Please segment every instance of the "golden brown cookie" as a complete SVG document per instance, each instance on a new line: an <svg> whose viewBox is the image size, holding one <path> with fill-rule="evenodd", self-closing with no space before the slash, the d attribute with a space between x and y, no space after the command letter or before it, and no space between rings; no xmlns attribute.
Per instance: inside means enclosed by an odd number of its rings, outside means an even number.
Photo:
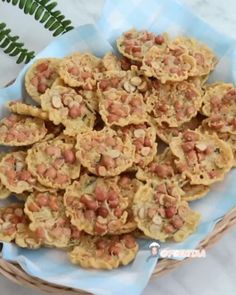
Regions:
<svg viewBox="0 0 236 295"><path fill-rule="evenodd" d="M129 202L128 197L124 197L116 182L116 179L110 178L98 178L94 176L85 175L81 176L80 181L74 181L72 185L67 187L64 197L64 201L66 209L66 213L70 218L72 224L81 231L94 235L116 234L116 231L120 229L126 222L128 214L127 209Z"/></svg>
<svg viewBox="0 0 236 295"><path fill-rule="evenodd" d="M135 93L133 92L143 93L147 91L148 87L148 81L147 79L138 68L137 66L131 66L130 70L126 71L114 71L104 72L97 76L99 81L97 85L99 95L102 96L103 92L108 90L115 89L125 91L128 93Z"/></svg>
<svg viewBox="0 0 236 295"><path fill-rule="evenodd" d="M218 133L218 134L222 133L226 133L234 135L236 135L236 108L235 111L231 111L231 113L229 109L228 113L220 113L212 115L204 120L202 122L202 128L207 131L212 132Z"/></svg>
<svg viewBox="0 0 236 295"><path fill-rule="evenodd" d="M195 39L182 36L175 38L172 42L172 44L186 47L190 56L194 58L196 65L196 66L190 71L189 76L202 76L207 75L214 69L217 62L217 59L215 55L212 50L202 43Z"/></svg>
<svg viewBox="0 0 236 295"><path fill-rule="evenodd" d="M116 131L115 131L107 127L99 131L91 131L77 136L77 142L76 147L77 151L76 156L80 160L82 165L87 168L90 172L97 175L106 177L119 175L122 172L131 167L134 161L134 157L135 149L129 137L119 137Z"/></svg>
<svg viewBox="0 0 236 295"><path fill-rule="evenodd" d="M1 219L0 226L0 241L3 242L9 242L14 240L16 236L17 231L23 226L27 225L27 219L25 215L24 214L23 208L24 206L22 204L18 203L13 203L5 207L1 207L0 210L0 221Z"/></svg>
<svg viewBox="0 0 236 295"><path fill-rule="evenodd" d="M184 240L196 230L200 218L200 214L191 210L187 202L181 200L178 186L164 182L160 183L150 182L139 189L135 196L133 208L134 215L138 228L142 230L146 236L162 241L167 239L171 239L177 242L180 242Z"/></svg>
<svg viewBox="0 0 236 295"><path fill-rule="evenodd" d="M26 152L19 151L17 152L9 153L1 160L0 165L0 177L1 181L6 188L10 191L15 193L20 194L26 191L31 191L36 187L42 190L46 189L38 183L36 179L31 173L28 169L26 162Z"/></svg>
<svg viewBox="0 0 236 295"><path fill-rule="evenodd" d="M42 97L42 109L49 114L49 118L55 125L62 124L65 126L64 133L72 136L92 128L94 124L95 118L94 114L89 108L84 100L82 96L77 94L76 91L68 87L56 86L47 90Z"/></svg>
<svg viewBox="0 0 236 295"><path fill-rule="evenodd" d="M27 217L27 223L25 224L18 225L17 232L15 237L15 241L16 245L22 248L35 249L42 247L42 238L37 236L35 232L34 232L29 228L30 222Z"/></svg>
<svg viewBox="0 0 236 295"><path fill-rule="evenodd" d="M107 126L114 126L112 125L121 126L125 126L131 124L139 124L147 121L146 107L144 103L142 95L137 93L131 93L129 94L125 91L113 89L103 92L99 102L99 112L103 120Z"/></svg>
<svg viewBox="0 0 236 295"><path fill-rule="evenodd" d="M0 144L10 146L25 146L33 144L39 141L45 137L47 130L45 127L44 121L38 118L34 118L15 114L11 114L7 117L3 118L0 122Z"/></svg>
<svg viewBox="0 0 236 295"><path fill-rule="evenodd" d="M233 154L231 149L229 145L223 141L219 139L216 135L203 134L198 131L193 131L187 130L181 135L173 139L170 144L170 148L173 154L178 158L175 162L179 169L185 175L191 180L191 184L198 184L209 185L215 182L220 181L224 178L225 174L232 168L233 162Z"/></svg>
<svg viewBox="0 0 236 295"><path fill-rule="evenodd" d="M33 231L36 237L41 240L44 245L51 247L63 248L68 247L74 244L76 239L78 240L80 236L80 232L71 225L65 213L65 208L63 202L63 195L55 192L43 192L45 193L33 192L27 199L25 206L25 212L31 221L30 226L30 230Z"/></svg>
<svg viewBox="0 0 236 295"><path fill-rule="evenodd" d="M63 79L66 84L72 87L78 87L82 86L86 90L93 90L96 85L96 77L95 79L96 74L104 70L102 60L89 53L81 53L77 52L64 58L60 64L59 73L60 77Z"/></svg>
<svg viewBox="0 0 236 295"><path fill-rule="evenodd" d="M207 85L205 93L203 97L203 101L202 112L204 115L209 117L213 115L220 114L228 114L230 110L235 112L236 93L236 89L233 84L221 82L217 82L217 83Z"/></svg>
<svg viewBox="0 0 236 295"><path fill-rule="evenodd" d="M77 179L80 175L80 162L76 156L74 142L73 138L60 136L48 142L43 142L36 144L27 152L27 156L26 161L27 162L29 171L36 177L41 184L50 188L57 189L64 189L70 184L72 179Z"/></svg>
<svg viewBox="0 0 236 295"><path fill-rule="evenodd" d="M134 164L138 166L143 167L147 166L154 158L157 152L156 133L154 126L149 123L142 123L144 124L140 124L134 125L134 124L126 126L122 128L118 129L118 133L120 136L127 135L131 138L132 142L132 143L135 147L135 155Z"/></svg>
<svg viewBox="0 0 236 295"><path fill-rule="evenodd" d="M28 70L25 76L25 86L28 93L32 98L34 100L39 103L41 103L41 97L40 97L47 89L51 87L54 82L58 77L58 69L60 61L60 59L54 58L44 58L42 59L36 60L33 64Z"/></svg>
<svg viewBox="0 0 236 295"><path fill-rule="evenodd" d="M168 144L170 143L172 139L182 133L186 130L188 129L193 130L197 128L198 128L201 123L201 122L198 117L194 117L189 121L184 123L178 127L170 127L166 124L161 124L163 125L158 124L156 121L152 120L153 125L154 124L157 136L163 141Z"/></svg>
<svg viewBox="0 0 236 295"><path fill-rule="evenodd" d="M122 36L117 39L117 47L120 53L124 56L132 60L138 61L142 61L142 60L146 53L152 46L165 47L168 40L168 38L167 34L160 35L156 35L153 33L144 30L138 31L136 29L132 29L122 34Z"/></svg>
<svg viewBox="0 0 236 295"><path fill-rule="evenodd" d="M173 154L169 148L166 148L161 154L157 154L154 158L147 166L143 167L139 167L139 168L136 175L137 178L143 181L147 181L151 179L153 179L158 182L165 180L169 180L167 181L182 183L185 179L178 170L175 164L176 157Z"/></svg>
<svg viewBox="0 0 236 295"><path fill-rule="evenodd" d="M156 78L162 82L160 83L165 83L169 81L176 82L186 80L189 76L190 72L192 72L196 67L196 62L194 58L188 54L188 50L184 46L180 45L175 45L171 44L166 47L162 48L155 46L151 47L145 54L143 60L143 64L141 68L144 72L147 77L152 77Z"/></svg>
<svg viewBox="0 0 236 295"><path fill-rule="evenodd" d="M30 116L42 119L43 120L48 120L48 113L44 111L40 108L35 106L26 104L20 101L12 101L7 104L7 108L13 113L17 113L15 114Z"/></svg>
<svg viewBox="0 0 236 295"><path fill-rule="evenodd" d="M125 235L109 237L92 237L87 235L81 238L78 245L69 254L70 261L74 264L77 264L84 268L101 269L105 269L110 270L118 267L122 265L126 265L133 261L138 251L138 245L132 235Z"/></svg>
<svg viewBox="0 0 236 295"><path fill-rule="evenodd" d="M159 125L167 125L170 127L179 127L184 123L189 121L196 116L202 104L202 99L201 94L198 90L195 85L185 81L178 83L170 83L162 84L157 81L153 84L153 90L151 95L147 99L147 108L149 113Z"/></svg>

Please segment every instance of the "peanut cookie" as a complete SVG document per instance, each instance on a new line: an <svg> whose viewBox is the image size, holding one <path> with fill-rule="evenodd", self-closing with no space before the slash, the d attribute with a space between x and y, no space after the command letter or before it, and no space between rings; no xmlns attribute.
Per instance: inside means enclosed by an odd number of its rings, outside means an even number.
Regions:
<svg viewBox="0 0 236 295"><path fill-rule="evenodd" d="M173 138L178 136L178 135L182 133L188 129L193 130L197 128L198 128L201 123L201 122L198 117L194 117L189 121L184 123L178 127L168 127L168 125L167 124L163 125L165 124L160 125L156 122L154 120L152 121L155 127L156 133L159 138L164 142L167 144L169 144Z"/></svg>
<svg viewBox="0 0 236 295"><path fill-rule="evenodd" d="M156 133L155 128L149 123L142 123L144 124L133 125L129 125L122 128L118 129L118 134L121 136L125 134L129 136L131 138L132 142L132 143L135 147L135 157L134 162L137 166L144 167L150 163L154 158L157 152Z"/></svg>
<svg viewBox="0 0 236 295"><path fill-rule="evenodd" d="M184 123L190 121L194 117L195 117L202 104L202 99L201 94L195 86L195 85L185 81L179 83L171 83L163 84L156 82L155 89L153 89L153 93L147 99L147 109L150 114L159 125L167 125L170 127L179 127Z"/></svg>
<svg viewBox="0 0 236 295"><path fill-rule="evenodd" d="M77 142L76 147L77 151L76 156L80 160L82 165L87 168L90 172L97 175L106 177L119 175L119 174L127 169L132 166L134 159L135 149L132 144L131 139L127 136L120 138L115 130L105 128L100 131L91 131L77 136Z"/></svg>
<svg viewBox="0 0 236 295"><path fill-rule="evenodd" d="M164 242L167 239L172 239L177 242L180 242L184 240L196 230L200 218L200 214L191 210L186 201L181 201L178 186L168 184L164 182L160 183L149 183L139 189L134 198L133 212L138 228L142 230L145 235Z"/></svg>
<svg viewBox="0 0 236 295"><path fill-rule="evenodd" d="M213 84L207 85L205 95L203 96L203 100L202 113L208 117L212 115L221 114L228 114L230 109L235 111L236 93L236 89L233 84L219 82Z"/></svg>
<svg viewBox="0 0 236 295"><path fill-rule="evenodd" d="M136 93L128 93L125 91L112 89L107 91L103 92L102 96L99 102L99 112L104 122L109 126L117 125L118 126L125 126L131 124L139 124L145 122L147 119L146 111L146 107L143 100L143 95Z"/></svg>
<svg viewBox="0 0 236 295"><path fill-rule="evenodd" d="M204 130L211 130L212 132L221 133L227 133L236 135L236 108L235 111L231 112L230 111L227 113L220 113L212 115L206 119L202 121L202 126Z"/></svg>
<svg viewBox="0 0 236 295"><path fill-rule="evenodd" d="M186 179L180 174L180 173L175 165L175 162L176 158L168 147L161 154L157 154L151 162L146 166L138 169L136 176L139 180L146 181L153 179L158 182L169 179L167 180L169 181L176 182L180 183Z"/></svg>
<svg viewBox="0 0 236 295"><path fill-rule="evenodd" d="M26 216L27 220L27 223L25 224L18 225L18 228L16 233L15 240L16 245L22 248L35 249L42 247L42 238L37 236L36 233L29 229L30 222L29 220Z"/></svg>
<svg viewBox="0 0 236 295"><path fill-rule="evenodd" d="M64 189L70 184L72 179L77 179L80 175L80 162L76 156L73 138L69 138L61 136L47 142L42 142L34 145L28 152L26 160L28 165L29 170L38 180L41 184L50 188L57 189Z"/></svg>
<svg viewBox="0 0 236 295"><path fill-rule="evenodd" d="M40 97L47 89L51 87L54 82L58 77L58 69L60 61L59 59L53 58L46 58L42 59L36 60L34 64L30 67L25 76L25 86L28 93L32 98L34 100L39 103L41 103L41 97Z"/></svg>
<svg viewBox="0 0 236 295"><path fill-rule="evenodd" d="M181 36L174 39L172 42L174 45L185 46L188 50L188 54L195 59L196 66L190 71L189 76L202 76L207 75L214 69L217 62L217 59L215 55L212 50L202 43L192 38L185 37Z"/></svg>
<svg viewBox="0 0 236 295"><path fill-rule="evenodd" d="M84 100L82 96L77 94L76 91L70 88L61 86L56 86L47 90L42 97L42 109L49 114L49 118L55 125L62 124L66 127L64 133L68 135L75 135L79 133L92 128L94 124L95 118L93 112L89 109Z"/></svg>
<svg viewBox="0 0 236 295"><path fill-rule="evenodd" d="M196 185L190 184L190 180L185 177L175 164L176 158L172 153L170 149L166 148L162 154L158 154L151 163L144 168L137 171L136 177L141 180L147 181L152 180L156 182L161 182L165 181L169 183L173 183L179 187L179 192L181 199L186 201L190 201L201 198L207 194L209 190L209 186L200 185Z"/></svg>
<svg viewBox="0 0 236 295"><path fill-rule="evenodd" d="M117 47L120 53L124 56L132 60L141 61L143 60L143 58L149 49L155 45L155 46L162 47L160 48L165 47L167 42L168 38L167 34L161 35L156 35L153 33L142 30L143 31L138 31L134 29L132 29L122 34L122 36L117 39Z"/></svg>
<svg viewBox="0 0 236 295"><path fill-rule="evenodd" d="M20 151L17 152L9 153L1 160L0 165L0 179L3 184L9 191L20 194L25 191L31 191L37 187L44 189L38 183L35 177L31 173L28 169L26 162L26 152Z"/></svg>
<svg viewBox="0 0 236 295"><path fill-rule="evenodd" d="M216 130L215 128L210 128L208 124L205 124L205 119L200 127L197 129L201 132L209 134L215 134L222 140L228 144L231 148L233 153L234 159L233 163L233 167L236 167L236 136L235 134L227 133L220 132L220 130Z"/></svg>
<svg viewBox="0 0 236 295"><path fill-rule="evenodd" d="M143 60L143 64L141 68L144 72L147 77L152 77L156 78L162 82L160 83L165 83L169 81L176 82L186 80L191 72L196 68L196 63L194 58L188 54L187 49L183 46L174 45L163 48L159 48L161 47L154 46L149 49L144 56Z"/></svg>
<svg viewBox="0 0 236 295"><path fill-rule="evenodd" d="M209 185L215 182L219 181L223 179L225 174L231 169L233 162L233 154L231 149L229 145L223 141L219 139L216 135L203 134L198 131L193 131L187 130L182 134L178 137L174 138L170 143L170 148L174 155L178 158L175 162L179 169L185 175L191 180L191 184L196 184Z"/></svg>
<svg viewBox="0 0 236 295"><path fill-rule="evenodd" d="M97 237L85 236L79 241L79 245L74 248L69 254L70 261L74 264L79 264L82 268L105 269L110 270L118 267L122 265L126 265L133 261L138 251L138 245L132 235L120 235L122 236L104 237Z"/></svg>
<svg viewBox="0 0 236 295"><path fill-rule="evenodd" d="M23 207L23 205L18 203L13 203L5 207L0 208L0 221L1 219L0 226L0 241L3 242L9 242L14 240L16 236L16 234L19 229L20 228L26 224L27 224L27 219L24 214Z"/></svg>
<svg viewBox="0 0 236 295"><path fill-rule="evenodd" d="M139 93L143 93L147 91L148 87L148 81L146 77L142 75L142 74L138 69L136 66L132 66L130 70L126 71L112 71L101 73L98 77L99 82L98 83L97 88L98 86L98 92L102 97L103 92L111 89L115 89L125 91L128 93L138 92Z"/></svg>
<svg viewBox="0 0 236 295"><path fill-rule="evenodd" d="M74 244L74 239L79 239L81 233L71 225L65 213L65 208L63 202L63 196L57 193L45 192L43 193L35 192L29 196L25 204L25 212L31 221L30 226L30 230L34 232L37 238L41 240L44 245L51 247L63 248L68 247Z"/></svg>
<svg viewBox="0 0 236 295"><path fill-rule="evenodd" d="M3 118L0 122L0 144L10 146L24 146L31 145L39 141L45 137L47 130L45 127L44 121L38 118L34 118L15 114L11 114L7 117Z"/></svg>
<svg viewBox="0 0 236 295"><path fill-rule="evenodd" d="M12 101L8 103L7 108L13 113L17 113L15 114L30 116L42 119L43 120L48 120L48 113L44 111L40 108L32 105L28 105L20 101Z"/></svg>
<svg viewBox="0 0 236 295"><path fill-rule="evenodd" d="M105 178L98 178L94 176L89 176L85 174L81 177L79 181L74 181L72 185L67 188L64 197L64 201L67 215L71 218L71 223L79 229L84 231L92 235L97 235L114 234L125 224L128 214L126 210L129 204L128 197L124 197L116 183L115 179L111 178L103 179Z"/></svg>
<svg viewBox="0 0 236 295"><path fill-rule="evenodd" d="M63 59L60 65L59 72L60 77L63 79L66 84L72 87L78 87L82 86L86 90L93 90L96 85L96 77L95 79L96 74L104 70L102 60L89 53L82 53L76 52L76 53L67 57Z"/></svg>

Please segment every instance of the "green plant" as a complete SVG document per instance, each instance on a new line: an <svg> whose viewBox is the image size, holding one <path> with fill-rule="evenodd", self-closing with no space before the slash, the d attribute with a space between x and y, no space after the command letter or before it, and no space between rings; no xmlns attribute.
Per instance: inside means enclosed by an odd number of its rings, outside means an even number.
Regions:
<svg viewBox="0 0 236 295"><path fill-rule="evenodd" d="M56 5L57 7L57 2L49 0L2 0L3 2L7 2L13 4L11 5L18 6L25 14L29 14L34 16L35 20L36 20L43 24L46 29L48 29L53 32L53 36L57 36L64 33L68 32L69 30L73 29L73 27L70 20L65 19L65 17L59 10L55 10Z"/></svg>
<svg viewBox="0 0 236 295"><path fill-rule="evenodd" d="M28 63L35 56L35 52L33 51L28 51L28 50L24 48L24 43L20 42L19 41L19 36L12 36L10 35L11 31L9 28L7 28L5 23L0 23L0 48L3 48L4 53L5 53L11 56L18 56L17 63L21 63L23 62Z"/></svg>

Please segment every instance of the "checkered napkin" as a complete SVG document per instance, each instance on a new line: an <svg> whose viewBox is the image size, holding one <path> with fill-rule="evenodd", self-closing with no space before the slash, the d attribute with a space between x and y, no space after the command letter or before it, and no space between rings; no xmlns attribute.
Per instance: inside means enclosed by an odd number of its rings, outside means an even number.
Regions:
<svg viewBox="0 0 236 295"><path fill-rule="evenodd" d="M108 0L105 4L102 14L96 28L91 25L82 26L70 32L54 41L36 57L61 57L77 50L82 51L88 51L100 56L108 51L112 51L117 37L124 31L134 27L141 29L148 29L156 33L165 31L173 35L183 33L197 38L208 44L217 54L221 60L211 80L223 80L229 82L235 80L236 67L232 61L236 60L233 46L233 40L217 32L204 22L192 14L187 8L172 0ZM140 294L148 282L156 263L156 258L147 259L150 255L148 247L150 242L140 240L140 250L134 262L128 266L111 271L85 270L70 264L64 251L53 249L28 250L19 248L12 244L5 243L2 254L3 258L19 263L24 270L31 275L40 278L49 282L80 289L100 295L136 295ZM197 231L184 242L179 244L165 243L161 244L162 249L194 249L205 236L211 232L215 224L232 208L236 205L236 170L232 170L223 182L212 186L211 192L204 199L193 202L191 207L201 212L202 219ZM4 104L10 100L25 96L23 78L29 64L23 70L14 84L8 88L0 90L0 115L2 116L5 112Z"/></svg>

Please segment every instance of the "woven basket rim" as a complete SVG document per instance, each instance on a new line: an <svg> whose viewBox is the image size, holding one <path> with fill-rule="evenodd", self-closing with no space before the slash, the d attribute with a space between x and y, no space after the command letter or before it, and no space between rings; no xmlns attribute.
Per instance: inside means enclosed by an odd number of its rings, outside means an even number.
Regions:
<svg viewBox="0 0 236 295"><path fill-rule="evenodd" d="M57 293L60 291L62 291L68 295L89 295L93 295L92 294L83 290L70 288L64 286L51 283L43 280L36 277L31 276L24 271L19 265L5 260L0 257L0 273L9 280L25 287L28 287L39 290L49 293ZM211 233L209 234L201 241L196 249L207 249L211 248L214 244L222 238L225 233L233 227L236 223L236 207L235 207L227 213L215 226ZM193 259L191 258L186 258L180 261L178 260L168 259L167 258L159 260L153 273L151 279L155 278L159 276L167 273L184 263ZM16 80L13 80L6 85L6 87L12 84Z"/></svg>
<svg viewBox="0 0 236 295"><path fill-rule="evenodd" d="M79 289L68 288L64 286L53 284L48 282L29 275L18 265L0 258L0 273L7 278L12 281L18 284L50 293L56 293L62 291L68 295L76 295L92 294ZM235 207L225 215L215 226L212 232L203 240L198 245L197 249L208 249L214 245L218 240L222 238L224 234L236 224L236 207ZM152 275L152 279L164 274L174 269L187 261L191 261L192 258L186 258L181 261L169 259L164 258L160 260L157 264L155 269Z"/></svg>

